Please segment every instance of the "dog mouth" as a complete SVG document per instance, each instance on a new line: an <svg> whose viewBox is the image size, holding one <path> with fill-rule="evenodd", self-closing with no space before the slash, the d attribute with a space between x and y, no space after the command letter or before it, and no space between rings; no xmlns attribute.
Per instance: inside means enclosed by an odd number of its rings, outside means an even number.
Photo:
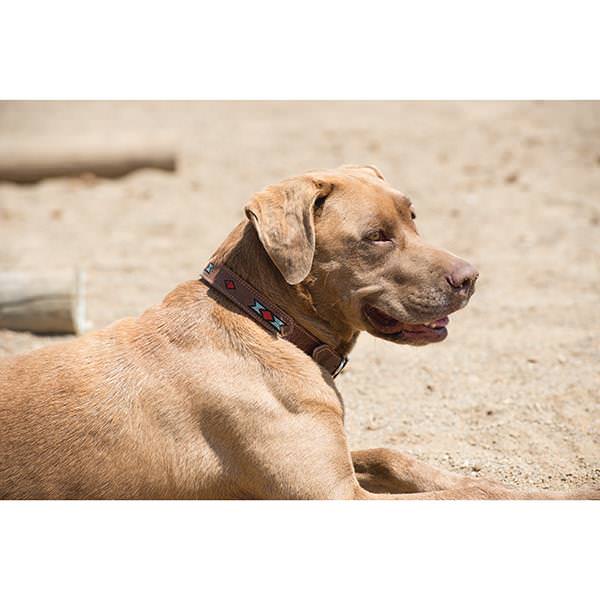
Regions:
<svg viewBox="0 0 600 600"><path fill-rule="evenodd" d="M366 305L363 309L363 315L373 330L372 333L390 340L418 345L437 342L441 341L447 337L448 332L446 328L449 322L448 316L443 316L437 319L431 321L420 323L404 323L388 315L379 309L371 305Z"/></svg>

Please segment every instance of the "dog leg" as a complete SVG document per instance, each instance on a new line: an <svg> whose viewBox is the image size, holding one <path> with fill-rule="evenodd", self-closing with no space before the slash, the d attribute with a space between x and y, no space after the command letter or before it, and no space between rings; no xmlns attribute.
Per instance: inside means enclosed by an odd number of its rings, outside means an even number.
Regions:
<svg viewBox="0 0 600 600"><path fill-rule="evenodd" d="M367 450L353 451L351 455L356 476L364 495L359 491L358 496L365 499L385 499L389 498L408 499L600 499L600 493L596 490L587 490L576 492L524 491L515 489L487 479L465 476L430 466L407 455L390 449L378 448Z"/></svg>
<svg viewBox="0 0 600 600"><path fill-rule="evenodd" d="M485 481L433 467L410 456L390 449L381 448L367 450L351 451L352 459L356 476L361 486L369 491L379 493L412 493L436 491L458 488L462 488Z"/></svg>

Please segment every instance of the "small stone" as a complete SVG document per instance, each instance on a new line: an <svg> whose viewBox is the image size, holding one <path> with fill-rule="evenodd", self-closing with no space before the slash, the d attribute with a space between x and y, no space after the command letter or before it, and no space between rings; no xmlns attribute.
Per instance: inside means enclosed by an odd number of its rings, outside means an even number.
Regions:
<svg viewBox="0 0 600 600"><path fill-rule="evenodd" d="M494 414L494 411L490 409L486 411L486 415L490 416Z"/></svg>
<svg viewBox="0 0 600 600"><path fill-rule="evenodd" d="M368 424L366 425L366 429L370 431L375 431L381 429L382 425L377 423L377 417L373 416L370 416Z"/></svg>
<svg viewBox="0 0 600 600"><path fill-rule="evenodd" d="M538 361L537 359L533 357L529 357L528 359L527 357L527 362L532 364L536 364Z"/></svg>
<svg viewBox="0 0 600 600"><path fill-rule="evenodd" d="M517 182L519 178L519 174L515 172L514 172L507 175L504 180L506 184L512 184Z"/></svg>

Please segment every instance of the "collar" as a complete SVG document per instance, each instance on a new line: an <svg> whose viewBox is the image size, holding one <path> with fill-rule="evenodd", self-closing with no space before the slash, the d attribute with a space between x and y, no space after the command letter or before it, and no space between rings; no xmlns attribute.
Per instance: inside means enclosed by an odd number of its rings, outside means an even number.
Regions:
<svg viewBox="0 0 600 600"><path fill-rule="evenodd" d="M348 358L339 354L330 346L324 343L298 324L287 314L248 283L224 265L214 261L208 263L200 276L201 280L225 296L263 327L295 345L331 374L334 378L341 372L348 362Z"/></svg>

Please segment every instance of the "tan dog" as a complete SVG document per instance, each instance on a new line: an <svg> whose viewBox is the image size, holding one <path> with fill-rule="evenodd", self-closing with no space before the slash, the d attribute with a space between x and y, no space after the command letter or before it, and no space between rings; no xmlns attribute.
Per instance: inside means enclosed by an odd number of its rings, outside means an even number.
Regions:
<svg viewBox="0 0 600 600"><path fill-rule="evenodd" d="M260 325L219 292L201 281L189 281L174 289L159 306L81 338L4 360L0 365L0 498L233 498L298 499L525 498L566 497L570 495L515 491L493 482L440 471L397 452L384 449L350 452L344 430L343 405L330 373L299 348ZM478 274L468 263L424 243L417 234L410 201L387 184L374 167L344 167L288 179L255 195L245 209L249 220L239 224L213 256L291 315L299 325L343 356L350 352L361 330L393 342L417 345L444 340L448 314L466 305Z"/></svg>

